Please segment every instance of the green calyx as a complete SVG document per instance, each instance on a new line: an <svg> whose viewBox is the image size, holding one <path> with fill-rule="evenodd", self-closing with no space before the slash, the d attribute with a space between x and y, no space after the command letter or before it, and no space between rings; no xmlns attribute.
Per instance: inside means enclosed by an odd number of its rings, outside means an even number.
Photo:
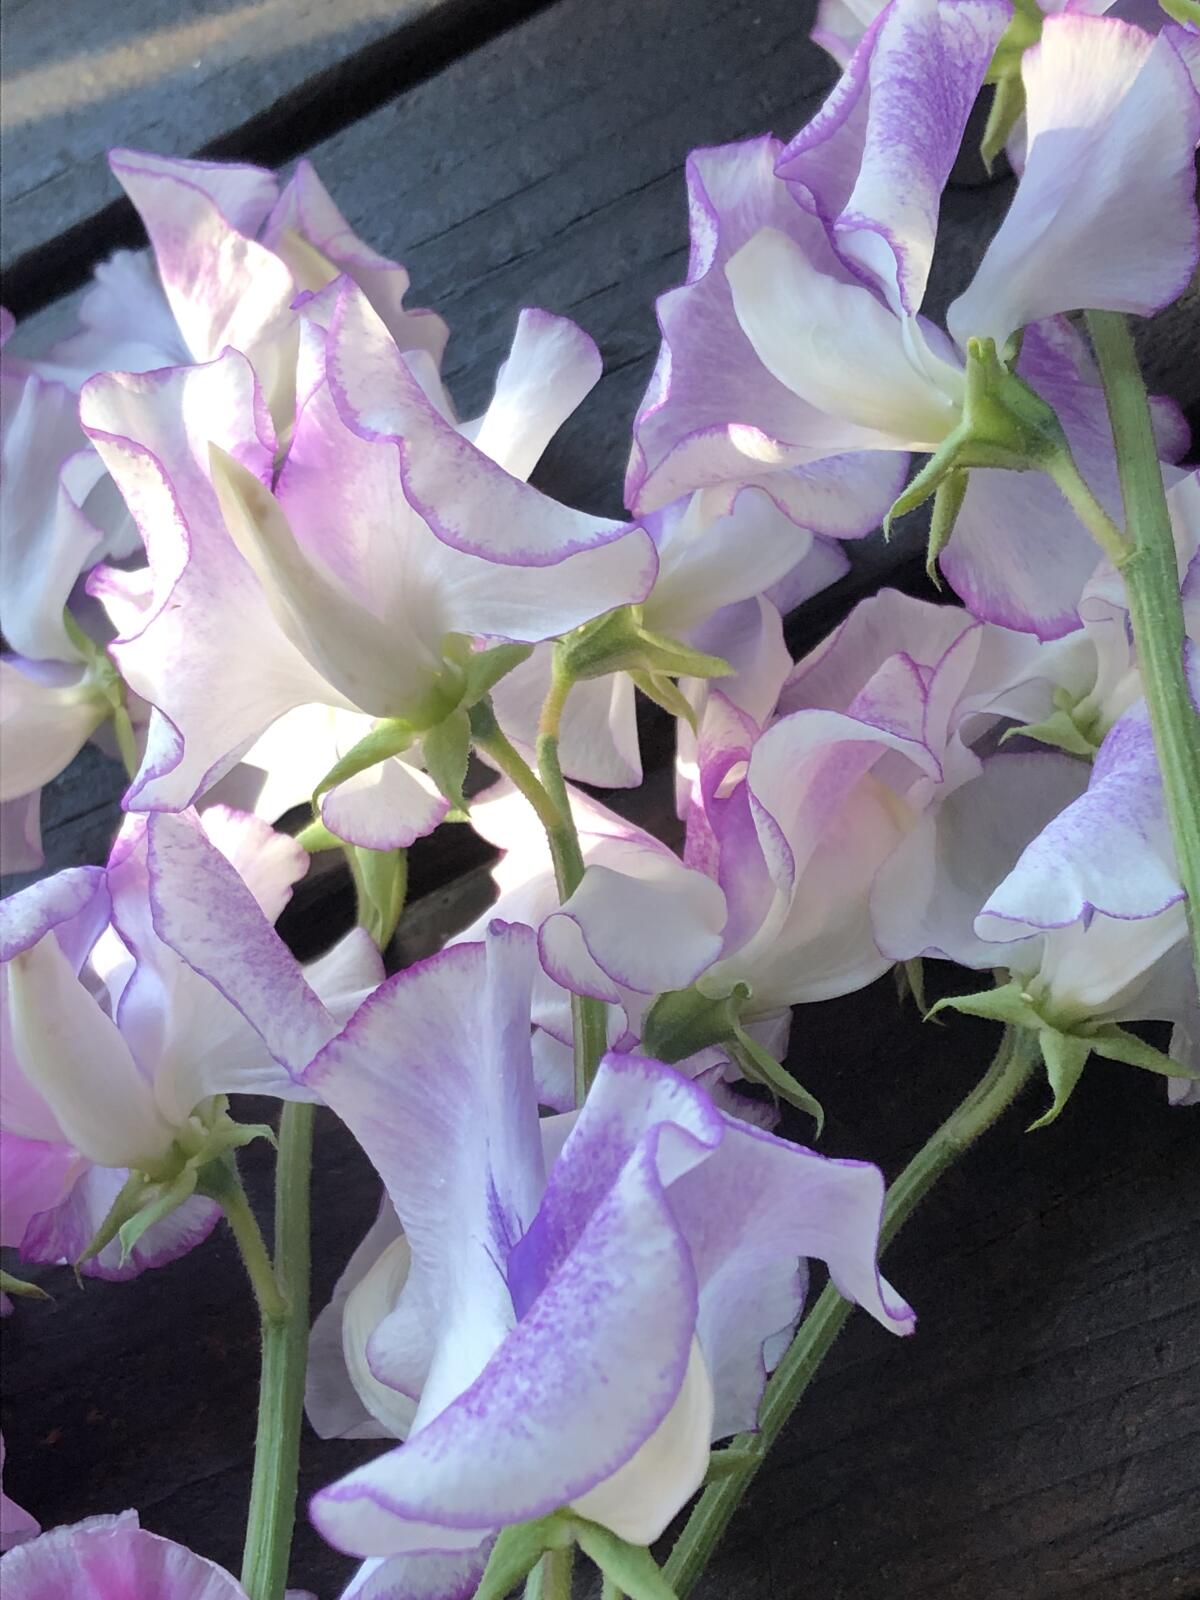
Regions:
<svg viewBox="0 0 1200 1600"><path fill-rule="evenodd" d="M487 1567L475 1595L475 1600L505 1600L533 1571L544 1554L571 1549L576 1543L594 1562L610 1585L630 1600L677 1600L647 1547L632 1544L602 1526L565 1509L541 1518L502 1529L494 1544Z"/></svg>
<svg viewBox="0 0 1200 1600"><path fill-rule="evenodd" d="M928 553L930 572L951 537L967 489L969 470L976 468L1047 472L1098 541L1113 558L1120 560L1124 547L1122 537L1081 478L1064 431L1053 408L1013 371L1019 339L1012 340L1002 357L991 338L968 340L964 398L961 420L890 508L883 526L888 535L893 519L934 499Z"/></svg>
<svg viewBox="0 0 1200 1600"><path fill-rule="evenodd" d="M1054 709L1048 717L1038 722L1009 729L1002 737L1002 744L1011 738L1022 736L1088 761L1093 760L1107 731L1095 706L1089 705L1087 698L1075 700L1065 688L1054 693Z"/></svg>
<svg viewBox="0 0 1200 1600"><path fill-rule="evenodd" d="M215 1199L222 1169L230 1163L234 1151L261 1137L274 1142L274 1133L268 1125L239 1124L228 1116L226 1098L220 1095L193 1114L165 1157L150 1170L132 1172L84 1253L75 1264L77 1269L102 1251L115 1239L120 1242L122 1267L145 1233L197 1193Z"/></svg>
<svg viewBox="0 0 1200 1600"><path fill-rule="evenodd" d="M726 997L712 998L694 987L658 995L644 1019L641 1047L646 1055L671 1065L713 1045L724 1049L749 1081L765 1085L775 1097L814 1117L817 1139L823 1130L824 1112L820 1102L795 1079L747 1030L740 1019L753 996L749 984L737 983Z"/></svg>
<svg viewBox="0 0 1200 1600"><path fill-rule="evenodd" d="M403 849L379 851L349 844L343 845L355 886L358 924L365 928L380 951L385 950L392 939L404 908L407 892L407 851Z"/></svg>
<svg viewBox="0 0 1200 1600"><path fill-rule="evenodd" d="M119 752L129 777L133 777L139 763L132 723L128 710L126 686L106 650L83 631L69 609L63 609L64 627L69 639L86 664L83 690L96 704L97 724L111 719Z"/></svg>
<svg viewBox="0 0 1200 1600"><path fill-rule="evenodd" d="M937 1003L927 1014L929 1018L948 1008L1036 1033L1052 1096L1051 1107L1031 1124L1029 1131L1045 1127L1058 1118L1076 1087L1091 1054L1132 1065L1165 1076L1200 1078L1200 1074L1192 1071L1118 1025L1107 1022L1069 1019L1054 1011L1043 998L1016 979L973 995L947 998Z"/></svg>
<svg viewBox="0 0 1200 1600"><path fill-rule="evenodd" d="M571 683L621 672L642 676L644 691L656 697L653 690L661 680L682 677L710 678L731 675L732 669L725 660L696 650L686 644L646 629L641 606L630 606L611 611L567 635L558 645L560 670Z"/></svg>

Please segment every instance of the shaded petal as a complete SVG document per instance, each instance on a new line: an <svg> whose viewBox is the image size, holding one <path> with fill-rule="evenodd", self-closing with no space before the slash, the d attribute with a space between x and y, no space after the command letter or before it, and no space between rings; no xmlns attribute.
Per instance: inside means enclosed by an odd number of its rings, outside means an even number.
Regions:
<svg viewBox="0 0 1200 1600"><path fill-rule="evenodd" d="M490 1556L491 1543L490 1538L476 1550L460 1553L429 1551L366 1561L342 1595L340 1600L469 1600L475 1593Z"/></svg>
<svg viewBox="0 0 1200 1600"><path fill-rule="evenodd" d="M0 1487L0 1553L28 1541L40 1534L40 1525L32 1515L17 1504ZM0 1477L3 1473L4 1455L3 1439L0 1435Z"/></svg>
<svg viewBox="0 0 1200 1600"><path fill-rule="evenodd" d="M282 1075L260 1056L252 1066L243 1058L223 1066L217 1061L206 1063L208 1092L267 1092L301 1098L288 1078L298 1075L335 1031L335 1024L234 868L188 819L160 812L147 819L149 896L155 934L214 987L259 1034L274 1060L286 1070Z"/></svg>
<svg viewBox="0 0 1200 1600"><path fill-rule="evenodd" d="M81 1164L79 1154L67 1143L22 1137L6 1127L0 1127L0 1160L5 1180L0 1189L0 1245L14 1248L20 1246L32 1218L59 1205L70 1191Z"/></svg>
<svg viewBox="0 0 1200 1600"><path fill-rule="evenodd" d="M6 1589L23 1600L47 1600L54 1595L86 1595L88 1600L147 1600L158 1595L173 1600L245 1600L245 1590L227 1571L182 1546L138 1526L137 1512L129 1511L116 1516L97 1516L73 1525L59 1527L22 1546L5 1560Z"/></svg>
<svg viewBox="0 0 1200 1600"><path fill-rule="evenodd" d="M155 582L154 598L137 630L110 647L126 681L153 707L145 758L126 799L127 808L182 807L225 773L274 719L295 706L337 698L279 629L260 586L227 534L209 475L209 446L213 442L265 479L271 474L275 442L250 368L244 358L231 351L212 365L134 377L109 375L91 380L80 398L84 426L117 483L142 532Z"/></svg>
<svg viewBox="0 0 1200 1600"><path fill-rule="evenodd" d="M831 228L835 246L851 266L876 282L896 314L915 315L921 307L933 253L942 191L959 151L966 124L995 48L1012 14L1006 0L893 0L870 25L821 111L798 133L782 154L776 170L792 187L800 205L810 208Z"/></svg>
<svg viewBox="0 0 1200 1600"><path fill-rule="evenodd" d="M400 757L391 757L363 771L326 792L319 803L322 820L337 836L367 849L386 850L409 847L416 839L432 833L449 811L449 802L441 795L432 779L414 763Z"/></svg>
<svg viewBox="0 0 1200 1600"><path fill-rule="evenodd" d="M19 657L0 657L0 800L7 801L39 790L65 769L105 717L108 709L91 684L86 672L65 664L28 662ZM6 871L16 869L5 857Z"/></svg>
<svg viewBox="0 0 1200 1600"><path fill-rule="evenodd" d="M1045 19L1041 40L1022 55L1028 139L1024 171L1013 203L967 291L949 308L948 326L961 347L969 336L991 336L1001 345L1013 330L1061 312L1095 307L1147 315L1180 296L1191 277L1200 247L1193 154L1200 136L1200 98L1180 57L1170 42L1110 17L1065 14Z"/></svg>
<svg viewBox="0 0 1200 1600"><path fill-rule="evenodd" d="M634 686L627 674L614 674L604 678L583 680L572 687L569 714L565 717L559 748L560 765L566 777L603 787L632 789L642 782ZM530 758L535 748L538 718L550 684L553 648L549 642L535 646L532 656L498 682L492 692L493 707L504 732Z"/></svg>
<svg viewBox="0 0 1200 1600"><path fill-rule="evenodd" d="M648 994L687 987L720 955L726 913L724 896L715 882L669 857L641 853L636 877L596 862L586 867L581 883L561 908L542 924L538 945L547 972L566 988L619 1003L620 995L611 984Z"/></svg>

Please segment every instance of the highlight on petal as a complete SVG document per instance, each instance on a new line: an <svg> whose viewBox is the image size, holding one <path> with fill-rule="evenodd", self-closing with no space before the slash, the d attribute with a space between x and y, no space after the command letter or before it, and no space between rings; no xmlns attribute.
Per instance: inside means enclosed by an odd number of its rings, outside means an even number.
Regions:
<svg viewBox="0 0 1200 1600"><path fill-rule="evenodd" d="M1114 18L1070 12L1046 18L1040 42L1026 51L1021 64L1027 105L1028 147L1024 171L1012 204L970 287L950 308L947 324L961 347L970 336L990 336L1001 346L1010 333L1042 318L1079 309L1109 309L1148 315L1179 296L1189 281L1200 253L1200 223L1196 208L1194 154L1200 135L1200 97L1180 56L1167 37L1155 37Z"/></svg>
<svg viewBox="0 0 1200 1600"><path fill-rule="evenodd" d="M599 352L593 340L570 320L534 308L521 311L512 347L497 374L493 395L483 415L464 430L477 448L516 478L527 479L553 436L600 379L602 365Z"/></svg>

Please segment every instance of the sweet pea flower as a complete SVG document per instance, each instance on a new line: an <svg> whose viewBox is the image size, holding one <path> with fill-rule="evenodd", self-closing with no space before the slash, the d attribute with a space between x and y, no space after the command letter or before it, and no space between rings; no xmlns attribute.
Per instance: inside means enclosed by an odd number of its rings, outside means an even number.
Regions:
<svg viewBox="0 0 1200 1600"><path fill-rule="evenodd" d="M137 1511L130 1510L116 1515L97 1516L50 1530L5 1557L0 1567L0 1577L7 1600L62 1600L69 1595L76 1600L246 1600L246 1591L226 1570L177 1543L140 1527ZM313 1600L310 1595L288 1590L288 1600Z"/></svg>
<svg viewBox="0 0 1200 1600"><path fill-rule="evenodd" d="M995 965L1007 967L1020 981L1035 1010L1050 1024L1067 1032L1084 1023L1155 1019L1175 1022L1186 1030L1195 1017L1195 985L1189 961L1184 892L1179 882L1147 709L1140 699L1114 724L1097 753L1087 789L1039 832L987 899L975 923L978 934L993 943ZM981 833L980 851L989 854L991 842Z"/></svg>
<svg viewBox="0 0 1200 1600"><path fill-rule="evenodd" d="M11 897L0 908L4 983L3 1098L0 1119L5 1178L0 1238L30 1260L75 1261L85 1252L133 1171L170 1178L181 1154L201 1150L230 1092L310 1098L277 1062L244 1015L166 943L161 932L174 917L189 917L204 925L206 891L241 897L243 918L276 920L308 863L304 850L257 819L216 806L201 818L128 818L105 868L70 868ZM99 1276L120 1278L173 1259L203 1240L217 1219L214 1205L193 1195L144 1233L124 1261L115 1239L82 1268ZM382 962L366 934L357 929L308 970L314 987L343 1015L381 978ZM275 1028L290 1037L282 1017Z"/></svg>
<svg viewBox="0 0 1200 1600"><path fill-rule="evenodd" d="M4 1440L0 1434L0 1553L35 1538L40 1533L40 1525L32 1515L14 1501L3 1491L2 1480L4 1461Z"/></svg>
<svg viewBox="0 0 1200 1600"><path fill-rule="evenodd" d="M656 1538L704 1477L711 1440L753 1424L767 1357L800 1314L805 1255L824 1258L841 1290L894 1332L911 1331L913 1313L878 1276L875 1260L884 1181L873 1166L819 1157L724 1116L701 1089L668 1068L633 1056L609 1055L552 1164L539 1128L529 1045L530 1000L537 956L531 930L494 921L483 943L455 946L389 980L309 1066L304 1079L347 1122L380 1172L401 1228L353 1292L377 1311L374 1328L349 1318L363 1405L405 1444L355 1470L313 1498L311 1515L331 1543L371 1560L355 1593L459 1594L479 1575L495 1530L567 1506L639 1544ZM426 1580L436 1556L441 1588Z"/></svg>
<svg viewBox="0 0 1200 1600"><path fill-rule="evenodd" d="M83 392L83 421L131 506L146 541L156 591L148 615L111 647L125 679L153 706L144 763L125 800L132 810L180 808L217 781L288 711L324 706L358 719L330 723L337 737L356 743L380 719L402 719L421 733L454 709L463 691L463 669L447 642L482 637L526 643L559 634L616 605L640 600L654 579L654 550L644 533L560 507L505 469L528 472L548 438L596 377L595 347L571 325L541 313L525 313L489 410L462 429L443 415L360 292L348 283L315 301L301 341L299 413L285 460L274 474L275 440L247 359L229 350L214 364L142 377L94 379ZM340 836L370 848L401 847L436 826L448 806L406 750L336 784L322 799L323 820Z"/></svg>
<svg viewBox="0 0 1200 1600"><path fill-rule="evenodd" d="M644 626L655 634L728 661L735 678L721 677L721 689L735 699L755 693L752 684L738 681L781 640L778 611L792 609L842 576L850 565L836 542L799 526L760 488L748 488L733 494L700 491L642 517L641 523L655 545L659 565L653 588L640 609ZM642 779L633 684L623 672L574 684L558 750L565 776L606 787L636 787ZM498 719L509 738L526 753L534 748L539 711L550 685L552 646L539 646L532 657L498 683L493 698ZM685 680L685 691L702 700L704 679Z"/></svg>
<svg viewBox="0 0 1200 1600"><path fill-rule="evenodd" d="M1029 150L1017 193L972 282L948 311L949 337L919 316L933 254L939 198L969 111L1010 12L1003 0L894 0L870 27L824 108L784 151L777 168L801 206L820 219L843 270L830 272L826 247L767 223L725 264L736 317L764 377L742 361L727 381L736 392L751 386L774 395L781 385L817 418L801 440L836 449L937 450L963 418L967 341L990 337L1001 349L1011 334L1026 330L1015 370L1059 413L1076 462L1100 501L1113 509L1119 502L1109 424L1090 354L1058 313L1085 307L1150 313L1180 294L1198 256L1192 156L1200 133L1200 103L1172 28L1156 38L1111 18L1071 14L1046 19L1041 41L1023 55ZM1095 546L1047 477L975 469L942 563L949 581L977 615L1049 638L1078 627L1078 597L1096 562ZM1159 444L1168 459L1187 439L1173 413L1159 407ZM942 86L936 101L926 91L931 80Z"/></svg>
<svg viewBox="0 0 1200 1600"><path fill-rule="evenodd" d="M769 373L757 356L736 314L727 276L728 263L760 229L779 229L827 271L849 283L854 281L831 248L823 225L798 202L774 171L783 149L778 140L768 137L692 152L686 166L691 247L686 282L656 302L664 345L637 417L625 489L627 505L640 517L700 491L727 511L740 488L756 484L800 527L826 537L852 539L873 532L904 479L905 462L877 452L875 436L864 429L847 445L814 409Z"/></svg>
<svg viewBox="0 0 1200 1600"><path fill-rule="evenodd" d="M101 371L147 372L164 367L213 361L229 346L250 357L278 426L287 427L294 396L298 301L345 274L358 284L403 350L421 351L436 367L449 337L445 322L432 312L403 307L410 280L404 267L383 258L355 236L308 162L301 160L282 192L274 173L249 165L167 157L119 148L110 153L110 168L137 210L149 236L152 254L121 251L97 269L95 285L80 307L81 331L52 350L41 368L78 386L88 377Z"/></svg>

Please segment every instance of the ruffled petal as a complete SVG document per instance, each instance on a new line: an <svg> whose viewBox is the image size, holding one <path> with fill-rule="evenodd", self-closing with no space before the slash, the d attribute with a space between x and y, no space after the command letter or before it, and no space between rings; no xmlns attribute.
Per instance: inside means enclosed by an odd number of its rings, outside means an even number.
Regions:
<svg viewBox="0 0 1200 1600"><path fill-rule="evenodd" d="M851 266L876 282L896 314L914 316L921 307L933 253L942 191L958 153L966 124L995 48L1011 17L1010 5L997 0L893 0L867 30L826 103L784 150L776 170L792 187L800 205L810 208L831 228L836 247Z"/></svg>
<svg viewBox="0 0 1200 1600"><path fill-rule="evenodd" d="M477 448L515 478L527 480L551 439L599 380L603 364L595 342L572 321L537 309L524 309L520 314L512 348L497 374L492 399L482 416L463 430Z"/></svg>
<svg viewBox="0 0 1200 1600"><path fill-rule="evenodd" d="M961 347L970 336L991 336L1000 345L1018 328L1059 313L1088 308L1149 314L1180 296L1190 279L1200 251L1200 229L1195 200L1194 152L1200 137L1200 96L1172 43L1110 17L1065 14L1045 19L1041 40L1022 57L1028 138L1025 166L1016 196L969 289L949 308L948 326Z"/></svg>
<svg viewBox="0 0 1200 1600"><path fill-rule="evenodd" d="M117 1516L98 1516L73 1525L58 1527L23 1545L6 1559L5 1579L12 1595L34 1600L53 1595L85 1595L88 1600L149 1600L160 1595L175 1600L245 1600L245 1590L228 1572L181 1545L139 1527L137 1513L130 1510Z"/></svg>

